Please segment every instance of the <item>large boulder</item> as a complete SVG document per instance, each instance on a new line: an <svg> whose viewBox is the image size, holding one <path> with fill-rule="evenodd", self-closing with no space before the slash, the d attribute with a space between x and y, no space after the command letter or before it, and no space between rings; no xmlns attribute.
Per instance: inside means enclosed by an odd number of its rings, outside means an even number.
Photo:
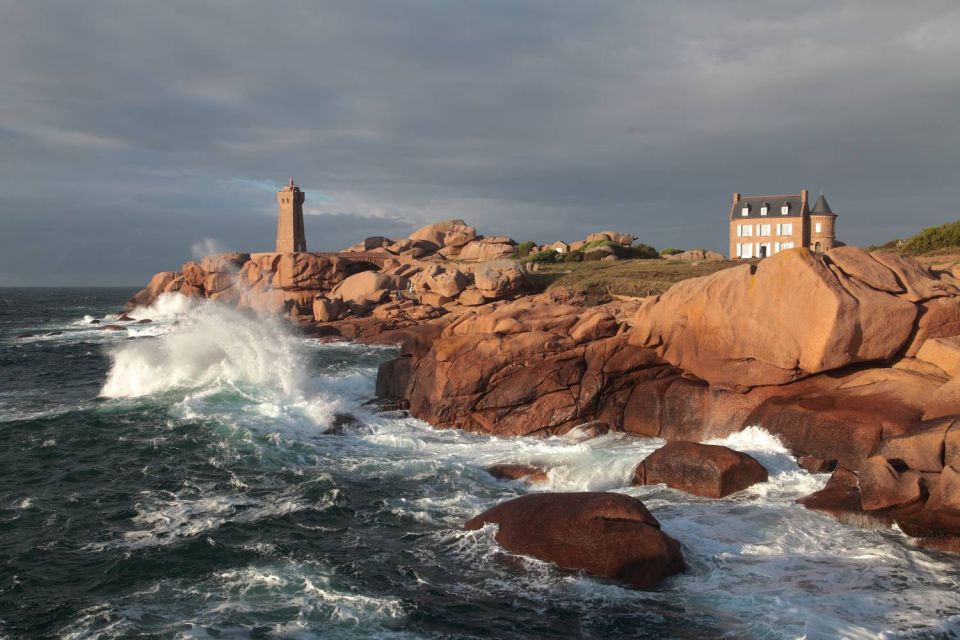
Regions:
<svg viewBox="0 0 960 640"><path fill-rule="evenodd" d="M195 287L202 287L206 274L200 264L194 261L189 261L182 264L180 273L184 278L186 284Z"/></svg>
<svg viewBox="0 0 960 640"><path fill-rule="evenodd" d="M346 310L346 306L341 298L315 298L312 305L314 320L320 323L325 323L337 320Z"/></svg>
<svg viewBox="0 0 960 640"><path fill-rule="evenodd" d="M470 277L465 273L457 269L438 265L434 265L413 277L413 287L418 292L431 292L445 299L451 300L460 294L470 283Z"/></svg>
<svg viewBox="0 0 960 640"><path fill-rule="evenodd" d="M500 308L490 305L472 307L448 325L428 349L420 353L410 369L411 381L407 395L412 413L438 427L454 427L498 435L559 434L587 421L603 419L611 424L621 424L624 398L639 380L660 375L665 366L651 350L626 345L626 336L616 335L616 324L635 307L634 303L613 303L594 309L595 319L585 318L578 307L550 302L543 296L523 298ZM574 335L586 341L579 344L570 333L576 328ZM616 413L605 420L604 410ZM599 339L586 343L591 333Z"/></svg>
<svg viewBox="0 0 960 640"><path fill-rule="evenodd" d="M505 237L485 237L485 238L474 240L462 246L458 258L464 261L482 262L512 257L515 251L516 244L512 239Z"/></svg>
<svg viewBox="0 0 960 640"><path fill-rule="evenodd" d="M919 304L919 317L915 334L906 350L905 355L912 357L917 355L920 349L928 339L960 336L960 297L942 297Z"/></svg>
<svg viewBox="0 0 960 640"><path fill-rule="evenodd" d="M392 279L388 276L376 271L364 271L348 277L335 287L329 295L333 298L339 298L346 302L351 302L362 305L374 305L388 299L394 287Z"/></svg>
<svg viewBox="0 0 960 640"><path fill-rule="evenodd" d="M386 247L392 245L394 241L383 236L372 236L366 238L362 241L346 249L345 252L366 252Z"/></svg>
<svg viewBox="0 0 960 640"><path fill-rule="evenodd" d="M273 282L273 287L288 290L312 290L329 291L346 278L345 264L337 258L328 258L305 252L283 253L279 259L277 270Z"/></svg>
<svg viewBox="0 0 960 640"><path fill-rule="evenodd" d="M922 417L926 420L939 418L947 416L960 415L960 376L951 379L937 389L932 393L926 406Z"/></svg>
<svg viewBox="0 0 960 640"><path fill-rule="evenodd" d="M581 493L542 493L526 495L501 504L468 521L465 526L469 530L479 529L489 522L499 526L495 540L509 551L555 563L562 568L583 570L594 575L616 579L642 589L651 588L666 577L684 571L685 565L679 543L661 530L659 523L639 500L622 494L585 492Z"/></svg>
<svg viewBox="0 0 960 640"><path fill-rule="evenodd" d="M755 406L743 419L742 425L759 425L773 434L796 456L813 456L827 463L855 470L876 450L883 438L901 435L919 421L932 394L942 385L942 381L927 375L893 368L876 368L819 374L789 385L773 387L758 387L743 395L745 400L755 399Z"/></svg>
<svg viewBox="0 0 960 640"><path fill-rule="evenodd" d="M584 240L584 244L596 241L608 241L625 246L629 246L637 239L635 235L613 231L602 231L588 234Z"/></svg>
<svg viewBox="0 0 960 640"><path fill-rule="evenodd" d="M476 229L466 224L463 220L451 219L429 224L417 230L408 237L412 241L424 240L433 243L436 247L453 246L463 246L477 237Z"/></svg>
<svg viewBox="0 0 960 640"><path fill-rule="evenodd" d="M526 281L526 271L521 263L514 261L495 261L497 262L486 263L473 270L474 280L476 287L483 296L489 299L496 299L506 297L519 292L523 289Z"/></svg>
<svg viewBox="0 0 960 640"><path fill-rule="evenodd" d="M126 304L126 308L129 309L140 306L147 306L153 303L178 277L177 272L164 271L156 274L152 277L146 288L136 293Z"/></svg>
<svg viewBox="0 0 960 640"><path fill-rule="evenodd" d="M204 257L200 264L201 268L208 274L215 273L237 273L240 269L250 258L250 253L231 252L229 253L222 253Z"/></svg>
<svg viewBox="0 0 960 640"><path fill-rule="evenodd" d="M863 462L858 473L863 508L892 518L906 534L917 537L960 536L960 436L960 428L954 415L920 423L903 435L885 440L874 455Z"/></svg>
<svg viewBox="0 0 960 640"><path fill-rule="evenodd" d="M890 360L905 347L912 335L917 314L916 304L895 295L877 290L828 263L829 253L826 259L802 248L783 251L755 265L744 265L675 284L663 295L647 299L633 320L632 344L655 348L663 359L717 387L744 389L755 386L785 384L814 374L862 362Z"/></svg>
<svg viewBox="0 0 960 640"><path fill-rule="evenodd" d="M227 289L233 286L235 279L235 275L231 273L222 271L218 272L211 272L204 278L203 285L204 290L210 295L222 292ZM221 301L227 302L229 301L221 299Z"/></svg>
<svg viewBox="0 0 960 640"><path fill-rule="evenodd" d="M942 297L960 295L960 290L946 279L933 272L927 267L912 259L894 254L882 252L874 252L869 255L893 272L906 291L901 295L907 300L914 302L922 302Z"/></svg>
<svg viewBox="0 0 960 640"><path fill-rule="evenodd" d="M702 444L675 440L666 444L642 461L634 472L634 484L641 485L662 484L695 495L711 498L721 498L767 480L768 476L767 470L751 456L723 446Z"/></svg>
<svg viewBox="0 0 960 640"><path fill-rule="evenodd" d="M952 377L960 375L960 336L940 338L929 338L922 345L916 354L916 358L934 365L947 374Z"/></svg>

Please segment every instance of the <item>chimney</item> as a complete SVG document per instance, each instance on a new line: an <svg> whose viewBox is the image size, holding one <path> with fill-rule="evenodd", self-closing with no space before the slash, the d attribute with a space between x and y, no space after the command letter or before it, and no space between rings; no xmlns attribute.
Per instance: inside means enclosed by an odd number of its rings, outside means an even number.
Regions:
<svg viewBox="0 0 960 640"><path fill-rule="evenodd" d="M808 190L802 189L800 193L801 197L801 211L804 211L808 209Z"/></svg>
<svg viewBox="0 0 960 640"><path fill-rule="evenodd" d="M735 205L739 202L741 195L739 192L734 192L733 195L733 204Z"/></svg>

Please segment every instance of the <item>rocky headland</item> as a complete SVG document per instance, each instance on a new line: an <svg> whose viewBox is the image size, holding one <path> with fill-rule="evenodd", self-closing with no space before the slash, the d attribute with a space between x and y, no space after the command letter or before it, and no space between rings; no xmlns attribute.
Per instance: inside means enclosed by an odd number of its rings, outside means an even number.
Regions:
<svg viewBox="0 0 960 640"><path fill-rule="evenodd" d="M758 262L728 263L708 252L686 252L670 264L714 262L709 274L680 281L658 294L641 297L591 295L562 287L545 287L533 261L522 261L517 243L507 237L484 238L459 219L427 226L401 241L372 237L339 254L225 254L185 263L178 272L159 272L128 306L147 306L165 292L205 298L244 308L283 314L311 336L399 344L399 356L380 366L376 393L386 406L403 409L435 426L500 436L557 435L578 429L587 436L613 431L668 440L667 446L637 464L634 483L660 483L701 496L719 498L766 479L766 470L749 456L720 447L695 444L758 425L778 437L807 471L833 474L825 489L802 500L806 506L858 526L896 526L923 545L960 551L960 352L960 283L951 271L934 269L896 254L841 247L821 255L795 248ZM472 529L489 522L499 524L498 542L513 550L646 587L684 567L679 548L643 507L610 494L535 494L498 506L467 524ZM587 260L618 259L635 238L605 231L570 251L604 249ZM536 483L548 470L503 464L498 476ZM628 554L611 541L636 538ZM543 527L544 535L531 537L525 521Z"/></svg>

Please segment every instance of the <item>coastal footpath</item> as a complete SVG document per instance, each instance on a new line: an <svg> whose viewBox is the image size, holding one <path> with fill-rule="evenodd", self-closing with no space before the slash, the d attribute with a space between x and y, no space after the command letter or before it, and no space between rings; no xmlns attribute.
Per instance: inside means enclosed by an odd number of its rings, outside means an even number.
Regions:
<svg viewBox="0 0 960 640"><path fill-rule="evenodd" d="M897 527L923 545L960 552L960 376L960 283L952 272L936 270L896 254L841 247L820 255L799 247L755 263L716 263L708 275L682 280L656 296L610 298L561 287L544 288L531 264L516 260L516 243L505 238L484 239L460 220L427 226L406 240L369 239L350 249L358 258L317 254L226 254L184 264L179 272L159 272L128 306L145 307L165 292L207 298L243 308L281 313L312 336L400 345L400 355L380 367L376 392L385 406L404 409L435 426L501 436L620 432L668 440L668 445L641 463L633 479L638 484L662 483L699 495L718 498L767 478L755 460L726 448L694 444L758 425L778 437L808 472L833 473L825 489L802 500L805 505L856 526ZM646 587L684 567L677 545L640 506L610 503L609 494L537 494L543 497L478 517L500 525L497 541L514 550ZM602 540L635 536L640 556L613 556L602 571L594 561ZM572 552L583 539L570 540L573 513L598 530L585 555ZM540 522L553 532L550 545L525 539L517 522ZM629 246L634 237L606 232L602 238L584 239L582 246ZM546 470L519 467L490 470L502 477L535 479ZM362 259L372 253L382 255L375 265Z"/></svg>

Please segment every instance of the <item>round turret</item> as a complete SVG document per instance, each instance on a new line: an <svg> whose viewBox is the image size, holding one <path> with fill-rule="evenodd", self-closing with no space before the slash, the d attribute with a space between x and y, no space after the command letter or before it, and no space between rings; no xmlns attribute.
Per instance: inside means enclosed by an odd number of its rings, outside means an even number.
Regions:
<svg viewBox="0 0 960 640"><path fill-rule="evenodd" d="M817 253L829 251L838 245L835 236L835 225L837 216L831 209L824 196L822 191L809 214L810 226L810 249Z"/></svg>

